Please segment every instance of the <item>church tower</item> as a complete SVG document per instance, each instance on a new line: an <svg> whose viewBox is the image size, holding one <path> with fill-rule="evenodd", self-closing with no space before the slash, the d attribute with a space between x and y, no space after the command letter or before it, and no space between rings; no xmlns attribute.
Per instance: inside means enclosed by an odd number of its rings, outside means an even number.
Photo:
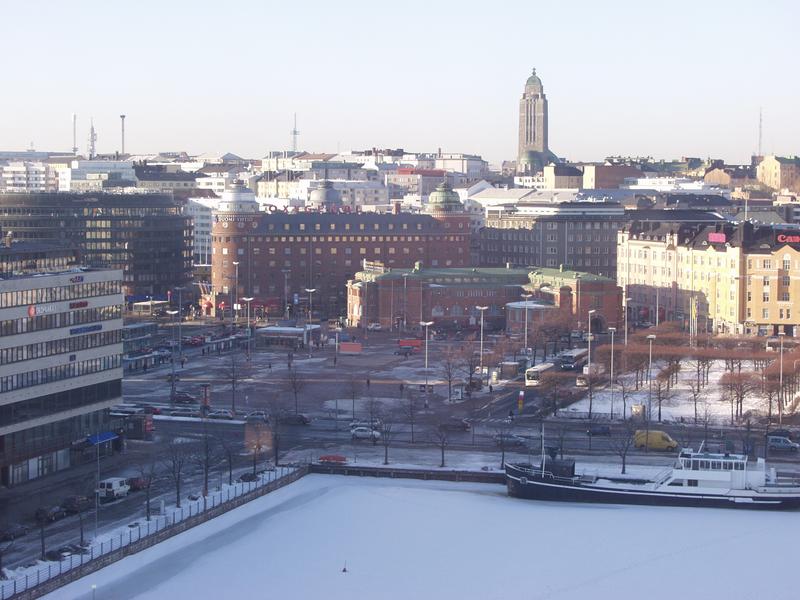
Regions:
<svg viewBox="0 0 800 600"><path fill-rule="evenodd" d="M534 68L532 74L527 80L519 106L519 132L517 170L520 173L534 173L542 170L544 166L556 158L549 150L548 141L548 106L541 81Z"/></svg>

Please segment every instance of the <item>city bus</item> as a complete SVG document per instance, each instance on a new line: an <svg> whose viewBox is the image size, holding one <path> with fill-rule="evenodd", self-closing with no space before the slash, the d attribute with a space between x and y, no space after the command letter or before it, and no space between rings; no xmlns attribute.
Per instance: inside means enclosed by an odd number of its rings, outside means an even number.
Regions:
<svg viewBox="0 0 800 600"><path fill-rule="evenodd" d="M582 367L588 361L588 349L573 349L562 352L560 356L560 365L562 370L576 370Z"/></svg>
<svg viewBox="0 0 800 600"><path fill-rule="evenodd" d="M536 386L540 385L542 375L547 372L555 368L555 363L546 362L526 369L525 374L525 386L528 387Z"/></svg>

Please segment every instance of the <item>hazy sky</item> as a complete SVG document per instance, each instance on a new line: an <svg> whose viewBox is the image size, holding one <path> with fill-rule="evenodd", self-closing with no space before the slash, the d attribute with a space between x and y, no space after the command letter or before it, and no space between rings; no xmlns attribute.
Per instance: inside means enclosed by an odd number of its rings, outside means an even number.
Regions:
<svg viewBox="0 0 800 600"><path fill-rule="evenodd" d="M516 157L518 100L534 65L544 84L550 107L550 146L556 153L574 160L597 160L614 153L667 157L694 155L745 161L756 149L759 106L764 114L763 151L789 155L800 152L800 74L797 68L800 4L797 0L632 2L622 1L407 1L397 2L138 0L132 2L1 0L0 44L4 79L0 92L0 149L67 150L71 145L71 113L78 113L79 148L85 152L89 117L94 116L100 153L119 150L119 113L127 113L126 149L130 152L185 150L191 153L229 151L256 158L268 150L289 148L293 113L297 111L301 149L331 151L377 146L478 153L493 162Z"/></svg>

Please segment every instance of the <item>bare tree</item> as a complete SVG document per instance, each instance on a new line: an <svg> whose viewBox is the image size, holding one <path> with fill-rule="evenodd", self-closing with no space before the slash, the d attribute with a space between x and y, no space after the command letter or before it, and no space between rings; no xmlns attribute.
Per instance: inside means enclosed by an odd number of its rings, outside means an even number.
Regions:
<svg viewBox="0 0 800 600"><path fill-rule="evenodd" d="M671 374L658 373L653 384L653 392L656 398L657 404L657 419L660 424L662 421L662 405L666 403L671 399L672 395L670 384Z"/></svg>
<svg viewBox="0 0 800 600"><path fill-rule="evenodd" d="M627 458L628 453L633 444L636 425L632 419L627 419L622 422L622 431L619 436L611 436L609 439L609 444L611 448L621 459L622 464L621 469L621 474L626 474Z"/></svg>
<svg viewBox="0 0 800 600"><path fill-rule="evenodd" d="M473 343L469 343L464 346L460 356L461 369L467 379L467 387L469 391L473 390L473 384L475 371L479 368L481 362L479 352ZM483 377L482 372L480 375L482 383Z"/></svg>
<svg viewBox="0 0 800 600"><path fill-rule="evenodd" d="M501 422L495 432L495 441L501 452L501 461L500 465L501 469L505 467L505 456L508 442L513 422L510 417Z"/></svg>
<svg viewBox="0 0 800 600"><path fill-rule="evenodd" d="M563 397L567 390L571 387L572 383L570 374L555 370L551 370L541 374L540 387L543 399L541 412L542 416L555 415L561 406L563 401Z"/></svg>
<svg viewBox="0 0 800 600"><path fill-rule="evenodd" d="M298 372L296 368L292 368L288 370L286 382L286 389L293 395L294 403L294 413L297 414L299 413L298 397L300 392L305 388L305 378Z"/></svg>
<svg viewBox="0 0 800 600"><path fill-rule="evenodd" d="M417 421L418 409L417 399L413 393L409 392L408 396L408 400L405 407L405 415L409 421L411 437L411 443L414 444L414 427Z"/></svg>
<svg viewBox="0 0 800 600"><path fill-rule="evenodd" d="M0 580L5 579L3 568L3 561L4 555L8 553L14 545L14 541L13 540L5 544L0 543ZM80 544L83 545L83 543Z"/></svg>
<svg viewBox="0 0 800 600"><path fill-rule="evenodd" d="M253 422L255 423L247 423L245 427L245 447L251 451L253 456L252 471L254 477L257 471L257 466L259 454L262 450L268 447L271 440L270 430L265 423Z"/></svg>
<svg viewBox="0 0 800 600"><path fill-rule="evenodd" d="M381 431L381 442L384 448L384 465L389 465L389 448L392 441L394 437L393 425L385 420L382 424L380 431Z"/></svg>
<svg viewBox="0 0 800 600"><path fill-rule="evenodd" d="M743 405L746 398L748 397L760 387L758 378L752 373L729 372L731 373L724 373L720 381L725 394L731 405L731 424L735 423L735 419L743 417Z"/></svg>
<svg viewBox="0 0 800 600"><path fill-rule="evenodd" d="M234 415L236 414L236 391L238 380L241 376L236 353L232 352L229 356L229 361L224 370L223 373L225 380L229 381L231 386L231 410Z"/></svg>
<svg viewBox="0 0 800 600"><path fill-rule="evenodd" d="M234 458L237 451L237 446L231 441L221 436L216 438L222 451L222 453L226 461L228 469L228 485L232 485L232 479Z"/></svg>
<svg viewBox="0 0 800 600"><path fill-rule="evenodd" d="M629 380L631 379L621 377L618 380L618 388L623 404L623 420L627 419L627 408L631 397L634 391L635 384Z"/></svg>
<svg viewBox="0 0 800 600"><path fill-rule="evenodd" d="M176 507L181 508L181 492L185 468L192 455L188 444L183 442L173 440L168 446L166 453L165 464L168 475L175 486L176 500Z"/></svg>
<svg viewBox="0 0 800 600"><path fill-rule="evenodd" d="M452 402L452 394L453 384L458 378L458 358L452 351L447 351L444 355L444 359L441 363L445 379L448 385L448 402Z"/></svg>
<svg viewBox="0 0 800 600"><path fill-rule="evenodd" d="M699 416L698 407L706 393L704 388L698 380L690 380L688 383L694 411L694 424L697 425Z"/></svg>
<svg viewBox="0 0 800 600"><path fill-rule="evenodd" d="M156 478L156 460L154 452L143 458L137 463L137 470L141 483L142 488L145 492L145 498L146 518L147 522L151 520L151 505L152 485Z"/></svg>
<svg viewBox="0 0 800 600"><path fill-rule="evenodd" d="M284 403L280 400L278 396L274 396L268 403L270 415L271 438L273 450L274 464L276 467L279 465L280 447L284 427L284 423L287 412Z"/></svg>
<svg viewBox="0 0 800 600"><path fill-rule="evenodd" d="M434 426L432 433L432 437L436 442L440 449L441 453L441 458L440 467L445 467L445 450L447 446L449 441L448 432L444 429Z"/></svg>

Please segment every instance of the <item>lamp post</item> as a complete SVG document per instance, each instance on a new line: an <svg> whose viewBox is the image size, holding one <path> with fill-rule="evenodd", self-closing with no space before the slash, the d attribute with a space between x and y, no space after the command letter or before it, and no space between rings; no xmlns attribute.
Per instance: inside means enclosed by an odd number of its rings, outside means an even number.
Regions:
<svg viewBox="0 0 800 600"><path fill-rule="evenodd" d="M173 350L170 357L171 367L171 378L170 376L171 383L170 402L174 404L175 388L175 354L174 352L175 346L172 346ZM169 310L165 312L171 316L174 317L179 311ZM175 336L175 323L173 318L172 324L172 335L173 341Z"/></svg>
<svg viewBox="0 0 800 600"><path fill-rule="evenodd" d="M647 338L649 346L648 379L648 401L646 425L647 432L646 435L645 451L649 451L649 433L650 415L652 403L652 379L651 375L652 363L652 350L653 342L656 338L656 334L649 334Z"/></svg>
<svg viewBox="0 0 800 600"><path fill-rule="evenodd" d="M183 286L174 288L178 293L178 352L179 358L182 358L182 296L182 292L185 288Z"/></svg>
<svg viewBox="0 0 800 600"><path fill-rule="evenodd" d="M575 275L577 292L576 305L576 309L575 313L578 318L578 322L577 324L579 332L581 329L581 324L580 320L581 308L580 297L581 295L580 290L580 286L581 274L579 273Z"/></svg>
<svg viewBox="0 0 800 600"><path fill-rule="evenodd" d="M525 318L524 323L524 336L525 352L526 358L528 355L528 350L529 346L528 337L528 301L532 296L532 294L521 294L524 301Z"/></svg>
<svg viewBox="0 0 800 600"><path fill-rule="evenodd" d="M251 342L252 334L251 336L250 315L250 303L255 299L252 297L244 297L240 299L247 303L247 311L246 315L247 321L247 360L250 361L251 359L251 350L252 352Z"/></svg>
<svg viewBox="0 0 800 600"><path fill-rule="evenodd" d="M480 350L479 365L481 380L481 384L483 381L483 355L484 333L484 312L490 307L486 306L476 306L476 308L480 313Z"/></svg>
<svg viewBox="0 0 800 600"><path fill-rule="evenodd" d="M590 379L592 376L592 356L591 352L592 336L591 328L592 324L592 315L596 313L596 309L592 309L588 311L588 345L587 370L587 375Z"/></svg>
<svg viewBox="0 0 800 600"><path fill-rule="evenodd" d="M313 293L317 290L314 288L305 288L305 290L309 295L309 309L308 318L306 322L307 328L307 338L309 358L312 356L312 347L310 322L312 318L313 314Z"/></svg>
<svg viewBox="0 0 800 600"><path fill-rule="evenodd" d="M779 415L779 425L782 425L782 418L784 398L783 379L783 353L785 332L779 332L780 347L779 366L779 399L778 403Z"/></svg>
<svg viewBox="0 0 800 600"><path fill-rule="evenodd" d="M624 337L624 346L627 347L628 343L628 320L629 304L632 299L630 296L625 298L624 328L625 326Z"/></svg>
<svg viewBox="0 0 800 600"><path fill-rule="evenodd" d="M433 325L434 321L429 321L425 322L420 322L420 326L425 328L425 382L426 398L428 393L428 335L429 331L428 329L430 325Z"/></svg>
<svg viewBox="0 0 800 600"><path fill-rule="evenodd" d="M609 327L608 330L611 336L611 347L610 370L610 417L613 422L614 415L614 343L616 328L614 327ZM626 418L623 414L623 420Z"/></svg>
<svg viewBox="0 0 800 600"><path fill-rule="evenodd" d="M401 276L403 277L404 285L403 316L403 332L405 333L407 329L407 280L409 276L409 273L405 273Z"/></svg>
<svg viewBox="0 0 800 600"><path fill-rule="evenodd" d="M238 323L238 288L239 268L240 261L233 261L233 265L235 268L235 281L233 299L234 325Z"/></svg>
<svg viewBox="0 0 800 600"><path fill-rule="evenodd" d="M284 276L284 308L283 312L284 314L284 318L288 319L288 312L289 308L288 297L288 277L291 269L281 269Z"/></svg>

